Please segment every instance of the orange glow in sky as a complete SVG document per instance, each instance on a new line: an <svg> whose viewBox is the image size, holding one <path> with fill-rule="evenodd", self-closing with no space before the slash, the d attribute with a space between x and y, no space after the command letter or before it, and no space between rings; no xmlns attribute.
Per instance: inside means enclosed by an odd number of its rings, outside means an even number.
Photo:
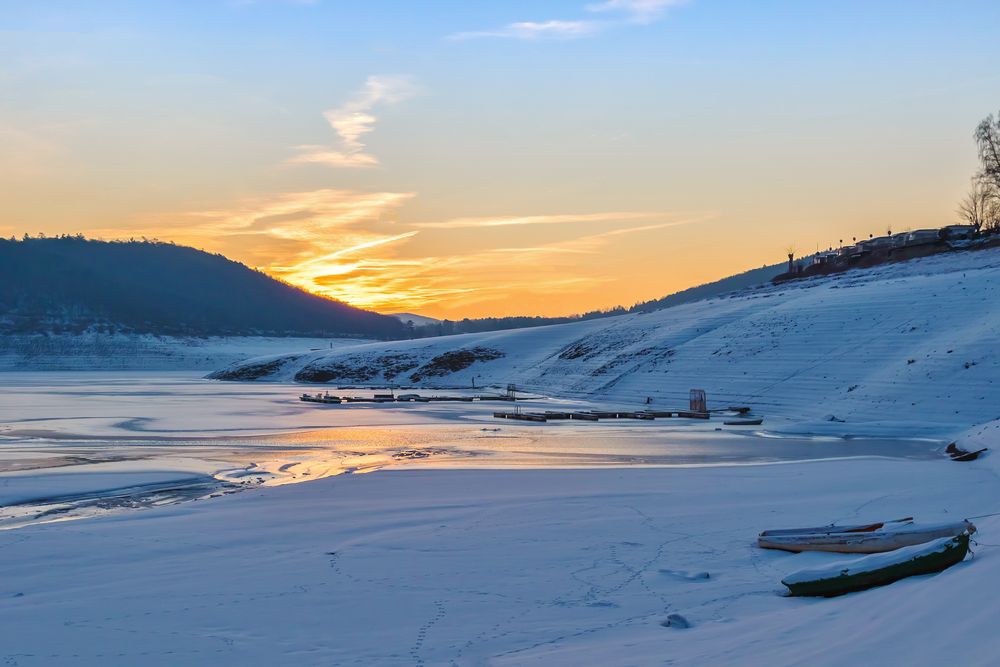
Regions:
<svg viewBox="0 0 1000 667"><path fill-rule="evenodd" d="M303 288L381 312L412 312L442 318L570 314L657 298L686 287L783 260L788 246L803 255L855 236L948 224L976 166L971 130L998 102L980 70L1000 56L1000 41L992 34L1000 4L979 0L959 4L845 0L834 10L820 2L721 3L704 0L643 0L599 4L568 0L539 3L419 3L250 0L191 3L82 3L4 3L0 82L0 235L80 233L102 238L155 237L224 254Z"/></svg>

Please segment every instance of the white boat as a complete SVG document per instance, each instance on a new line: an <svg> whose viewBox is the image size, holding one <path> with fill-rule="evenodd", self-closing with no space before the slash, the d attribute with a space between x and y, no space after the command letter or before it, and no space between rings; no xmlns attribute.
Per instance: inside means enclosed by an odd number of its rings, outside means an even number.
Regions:
<svg viewBox="0 0 1000 667"><path fill-rule="evenodd" d="M766 530L758 534L762 536L792 535L811 534L849 533L860 532L872 532L886 528L895 527L913 523L913 517L905 517L899 519L863 524L849 524L845 525L829 524L824 526L801 528Z"/></svg>
<svg viewBox="0 0 1000 667"><path fill-rule="evenodd" d="M758 545L763 548L783 550L792 552L819 551L843 553L879 553L924 543L940 538L955 537L966 532L972 534L977 529L970 521L934 524L896 523L887 524L875 530L803 533L780 533L776 531L767 531L758 537Z"/></svg>

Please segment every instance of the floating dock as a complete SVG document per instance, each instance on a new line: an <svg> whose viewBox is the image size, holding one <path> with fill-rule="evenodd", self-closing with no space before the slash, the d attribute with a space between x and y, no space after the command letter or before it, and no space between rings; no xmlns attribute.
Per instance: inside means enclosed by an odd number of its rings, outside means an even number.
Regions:
<svg viewBox="0 0 1000 667"><path fill-rule="evenodd" d="M498 418L536 422L547 422L547 417L542 413L531 413L509 412L494 412L493 414L494 418Z"/></svg>
<svg viewBox="0 0 1000 667"><path fill-rule="evenodd" d="M569 420L596 421L612 419L620 420L625 419L649 421L659 418L671 418L675 417L699 419L709 419L709 413L679 411L651 411L642 410L638 411L570 411L566 412L552 411L526 413L522 412L493 412L493 418L541 422L561 420Z"/></svg>
<svg viewBox="0 0 1000 667"><path fill-rule="evenodd" d="M313 395L309 394L302 394L300 397L300 401L326 404L341 403L342 401L341 397L321 394L317 394Z"/></svg>
<svg viewBox="0 0 1000 667"><path fill-rule="evenodd" d="M726 426L744 426L761 425L763 418L749 415L751 408L743 405L709 410L653 410L649 409L633 410L548 410L541 412L501 411L493 412L493 418L533 422L572 420L595 422L602 420L635 420L648 421L673 418L709 420L713 413L728 419L723 422ZM375 394L371 397L337 396L327 392L314 394L302 393L300 401L327 404L358 403L452 402L515 401L514 395L456 396L424 396L417 394ZM698 404L699 409L705 405Z"/></svg>
<svg viewBox="0 0 1000 667"><path fill-rule="evenodd" d="M339 396L322 393L312 394L304 393L299 397L299 401L326 404L359 403L395 403L418 402L447 402L514 401L514 398L506 396L424 396L413 394L394 395L390 394L375 394L371 397L345 396Z"/></svg>
<svg viewBox="0 0 1000 667"><path fill-rule="evenodd" d="M710 412L690 411L680 411L676 413L678 417L682 418L697 419L704 419L706 420L710 418Z"/></svg>

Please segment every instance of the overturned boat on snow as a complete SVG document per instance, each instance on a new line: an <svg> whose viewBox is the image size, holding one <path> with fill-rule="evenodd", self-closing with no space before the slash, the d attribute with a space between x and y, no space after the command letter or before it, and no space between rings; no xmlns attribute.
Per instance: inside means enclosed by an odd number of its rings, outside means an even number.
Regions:
<svg viewBox="0 0 1000 667"><path fill-rule="evenodd" d="M949 538L976 532L976 527L968 521L933 524L916 524L909 520L897 520L878 524L871 524L867 526L830 527L818 529L793 529L762 532L758 538L758 545L763 548L794 552L819 551L842 553L880 553L920 544L942 538Z"/></svg>
<svg viewBox="0 0 1000 667"><path fill-rule="evenodd" d="M904 518L864 524L851 524L845 525L829 524L824 526L800 528L765 530L760 533L760 537L771 536L778 536L810 534L852 533L857 532L871 532L885 528L899 526L913 523L913 517L904 517Z"/></svg>
<svg viewBox="0 0 1000 667"><path fill-rule="evenodd" d="M937 573L962 561L969 551L969 532L964 532L952 537L943 537L926 543L899 549L890 553L881 553L852 560L833 563L825 567L802 570L791 574L781 580L792 596L814 596L831 597L891 583L910 576Z"/></svg>

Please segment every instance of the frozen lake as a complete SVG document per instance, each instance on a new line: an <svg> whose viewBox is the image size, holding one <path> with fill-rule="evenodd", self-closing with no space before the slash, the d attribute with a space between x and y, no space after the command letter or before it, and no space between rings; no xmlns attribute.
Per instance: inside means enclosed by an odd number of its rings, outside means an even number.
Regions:
<svg viewBox="0 0 1000 667"><path fill-rule="evenodd" d="M298 400L302 385L209 383L190 373L0 374L0 529L0 622L6 630L0 662L24 665L333 665L579 665L583 664L706 665L864 664L874 656L890 664L946 664L956 654L969 666L995 663L993 584L997 581L996 537L1000 519L981 516L997 509L997 477L990 458L958 465L939 456L940 441L861 438L883 426L837 422L796 424L786 417L765 414L763 428L726 428L719 420L521 424L492 419L493 403L316 406ZM828 565L843 555L757 550L754 538L764 528L875 520L903 516L934 522L974 516L982 539L974 558L932 577L915 577L881 589L827 601L781 597L781 578L797 569ZM535 409L597 406L545 398L525 404ZM961 624L940 624L941 609L967 609ZM675 613L692 626L685 629L664 624ZM56 522L105 514L100 520Z"/></svg>
<svg viewBox="0 0 1000 667"><path fill-rule="evenodd" d="M390 467L414 466L440 468L565 468L735 465L860 457L933 458L941 443L931 440L823 436L781 433L782 420L766 418L762 427L726 427L721 420L683 420L522 423L493 419L493 410L510 410L510 404L485 402L320 405L298 401L299 395L316 387L282 383L252 384L210 382L191 372L0 373L0 527L166 503L224 493L251 486L285 484L346 473L369 472ZM641 409L640 405L602 404L539 397L517 402L525 411L579 409ZM453 389L448 395L474 395L487 390ZM372 390L344 390L339 395L371 395Z"/></svg>

